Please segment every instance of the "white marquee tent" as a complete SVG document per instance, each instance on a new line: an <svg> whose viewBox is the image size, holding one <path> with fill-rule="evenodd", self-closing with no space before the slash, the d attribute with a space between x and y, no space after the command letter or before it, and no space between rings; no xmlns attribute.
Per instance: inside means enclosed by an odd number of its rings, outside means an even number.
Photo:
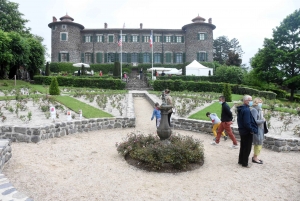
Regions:
<svg viewBox="0 0 300 201"><path fill-rule="evenodd" d="M209 76L209 71L211 71L210 74L213 75L213 69L211 68L206 67L201 64L195 60L194 61L190 63L190 64L186 66L186 75L204 76Z"/></svg>

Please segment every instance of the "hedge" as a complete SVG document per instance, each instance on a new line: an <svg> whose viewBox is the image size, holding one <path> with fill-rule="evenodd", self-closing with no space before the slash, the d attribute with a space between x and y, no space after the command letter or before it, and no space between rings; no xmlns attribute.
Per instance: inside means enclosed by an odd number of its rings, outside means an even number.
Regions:
<svg viewBox="0 0 300 201"><path fill-rule="evenodd" d="M90 79L89 77L85 78L71 77L57 76L57 81L59 85L59 86L78 87L98 88L107 89L121 90L125 89L126 83L119 79L114 79L110 78L106 79L98 77L98 79ZM35 84L46 85L50 85L52 77L50 76L34 76L34 82Z"/></svg>
<svg viewBox="0 0 300 201"><path fill-rule="evenodd" d="M183 90L198 92L211 92L222 93L224 87L224 83L206 82L208 81L202 82L185 81L179 80L175 80L168 79L170 80L158 80L154 81L153 85L153 89L156 91L162 91L167 88L173 91L185 91ZM235 84L229 84L231 88L233 94L239 94L243 95L247 94L252 96L256 96L263 97L270 99L276 99L276 93L275 93L271 91L260 91L256 89L251 88L242 86Z"/></svg>

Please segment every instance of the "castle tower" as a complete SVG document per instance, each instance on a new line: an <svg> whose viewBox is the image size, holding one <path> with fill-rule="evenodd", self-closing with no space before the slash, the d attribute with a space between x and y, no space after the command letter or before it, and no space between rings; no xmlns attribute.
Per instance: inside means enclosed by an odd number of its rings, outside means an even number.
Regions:
<svg viewBox="0 0 300 201"><path fill-rule="evenodd" d="M80 24L76 23L73 23L74 19L66 14L66 15L60 18L60 21L57 21L56 17L53 17L53 21L47 25L51 30L51 61L54 62L71 62L76 63L80 62L80 52L81 38L80 31L84 29L84 26Z"/></svg>
<svg viewBox="0 0 300 201"><path fill-rule="evenodd" d="M204 18L203 18L198 15L197 17L192 20L193 23L185 25L182 28L183 31L185 31L186 45L186 62L191 62L195 59L198 61L205 61L212 62L213 60L213 31L216 27L216 26L212 24L212 19L210 18L208 23L206 23Z"/></svg>

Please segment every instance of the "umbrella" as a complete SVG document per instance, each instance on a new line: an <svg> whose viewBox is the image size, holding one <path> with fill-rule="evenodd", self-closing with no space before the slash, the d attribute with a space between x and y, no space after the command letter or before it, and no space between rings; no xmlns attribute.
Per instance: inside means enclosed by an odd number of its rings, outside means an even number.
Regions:
<svg viewBox="0 0 300 201"><path fill-rule="evenodd" d="M85 68L89 68L91 66L89 64L81 63L76 63L72 65L75 67L82 67L83 64Z"/></svg>

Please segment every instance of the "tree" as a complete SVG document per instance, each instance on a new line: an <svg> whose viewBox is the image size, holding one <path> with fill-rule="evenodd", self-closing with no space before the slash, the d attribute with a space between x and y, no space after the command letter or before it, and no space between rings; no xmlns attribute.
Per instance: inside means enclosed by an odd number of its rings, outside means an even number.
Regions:
<svg viewBox="0 0 300 201"><path fill-rule="evenodd" d="M30 49L29 62L28 60L27 66L26 68L30 75L31 80L32 79L34 75L38 74L39 72L39 70L41 67L42 69L45 62L44 56L44 52L45 50L42 44L37 39L33 38L28 38L27 41L29 45Z"/></svg>
<svg viewBox="0 0 300 201"><path fill-rule="evenodd" d="M232 102L232 95L230 94L232 94L230 85L227 83L225 84L224 85L223 92L223 96L224 96L226 101L228 102Z"/></svg>
<svg viewBox="0 0 300 201"><path fill-rule="evenodd" d="M26 28L24 24L28 22L28 20L22 18L23 14L18 11L19 4L18 3L10 2L6 0L0 0L0 29L5 32L10 32L12 31L17 32L23 35L30 35L30 28Z"/></svg>
<svg viewBox="0 0 300 201"><path fill-rule="evenodd" d="M244 74L244 70L242 68L234 66L220 66L216 69L216 73L215 75L218 81L221 82L236 84L241 84L243 79Z"/></svg>
<svg viewBox="0 0 300 201"><path fill-rule="evenodd" d="M259 50L257 54L252 58L251 59L251 65L253 69L254 73L258 78L259 79L264 81L269 84L269 83L273 83L282 84L282 81L283 75L280 71L275 65L276 53L277 49L273 40L271 39L267 39L267 37L264 41L263 48Z"/></svg>
<svg viewBox="0 0 300 201"><path fill-rule="evenodd" d="M45 76L49 76L50 75L50 71L49 62L47 62L46 65Z"/></svg>
<svg viewBox="0 0 300 201"><path fill-rule="evenodd" d="M13 55L11 51L10 44L11 46L11 39L8 34L9 33L3 32L5 31L0 30L0 51L0 79L3 79L7 77L7 72L8 66L13 60Z"/></svg>
<svg viewBox="0 0 300 201"><path fill-rule="evenodd" d="M229 51L228 54L228 58L225 63L227 64L225 65L231 66L229 65L236 66L240 66L242 62L242 58L241 60L239 54L234 51Z"/></svg>
<svg viewBox="0 0 300 201"><path fill-rule="evenodd" d="M229 40L227 36L221 36L216 39L215 39L213 43L214 53L214 61L217 61L224 66L230 57L230 62L229 60L230 65L234 65L231 63L235 63L233 64L239 66L242 62L241 58L244 52L243 52L241 47L239 44L238 40L235 38L234 38L231 40ZM235 62L232 62L232 60L235 60Z"/></svg>
<svg viewBox="0 0 300 201"><path fill-rule="evenodd" d="M116 62L114 63L113 76L120 77L120 72L121 74L120 69L120 62Z"/></svg>
<svg viewBox="0 0 300 201"><path fill-rule="evenodd" d="M280 69L284 74L285 81L283 82L290 88L291 92L290 96L292 101L294 97L294 91L300 87L300 85L298 77L300 73L300 46L299 48L300 42L300 8L293 13L285 18L280 24L280 26L273 29L273 40L277 49L276 50L275 59L274 57L275 63Z"/></svg>
<svg viewBox="0 0 300 201"><path fill-rule="evenodd" d="M49 94L52 95L60 95L60 91L58 85L58 83L56 77L53 77L51 81L51 83L49 89Z"/></svg>

